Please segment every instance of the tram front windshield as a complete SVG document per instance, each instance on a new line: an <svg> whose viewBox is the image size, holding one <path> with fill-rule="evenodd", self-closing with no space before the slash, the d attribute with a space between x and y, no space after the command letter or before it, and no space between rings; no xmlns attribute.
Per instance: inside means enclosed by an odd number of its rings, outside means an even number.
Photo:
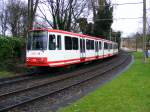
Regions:
<svg viewBox="0 0 150 112"><path fill-rule="evenodd" d="M27 46L27 50L46 50L47 49L47 45L48 35L47 37L48 33L49 32L43 31L31 31L30 33L29 31L28 37Z"/></svg>

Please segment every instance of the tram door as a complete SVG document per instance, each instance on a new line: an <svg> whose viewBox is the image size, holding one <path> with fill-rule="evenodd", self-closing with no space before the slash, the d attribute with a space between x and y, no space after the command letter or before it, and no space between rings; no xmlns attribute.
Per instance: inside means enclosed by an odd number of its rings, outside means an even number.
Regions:
<svg viewBox="0 0 150 112"><path fill-rule="evenodd" d="M80 39L80 57L81 59L85 59L86 56L85 51L85 39Z"/></svg>
<svg viewBox="0 0 150 112"><path fill-rule="evenodd" d="M99 52L98 41L95 41L95 55L98 56Z"/></svg>

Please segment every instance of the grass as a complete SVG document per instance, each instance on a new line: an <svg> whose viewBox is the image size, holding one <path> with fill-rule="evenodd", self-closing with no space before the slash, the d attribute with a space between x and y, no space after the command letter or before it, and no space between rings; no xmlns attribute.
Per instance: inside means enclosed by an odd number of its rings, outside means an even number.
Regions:
<svg viewBox="0 0 150 112"><path fill-rule="evenodd" d="M67 107L60 109L59 112L150 112L150 60L145 64L142 63L142 54L140 53L134 53L135 59L135 60L132 66L125 72L121 75L117 77L117 78L106 84L102 87L98 89L93 92L82 98L78 101L74 103Z"/></svg>
<svg viewBox="0 0 150 112"><path fill-rule="evenodd" d="M28 68L24 66L24 63L18 60L3 60L5 61L1 61L0 66L0 78L14 76L18 74L22 74L27 72L31 69L28 69Z"/></svg>
<svg viewBox="0 0 150 112"><path fill-rule="evenodd" d="M0 78L9 77L17 75L16 74L12 72L6 71L0 71Z"/></svg>

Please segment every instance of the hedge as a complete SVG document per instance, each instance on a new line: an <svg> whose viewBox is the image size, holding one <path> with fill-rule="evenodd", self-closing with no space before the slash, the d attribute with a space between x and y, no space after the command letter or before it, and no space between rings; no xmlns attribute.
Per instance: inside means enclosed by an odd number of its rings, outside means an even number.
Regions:
<svg viewBox="0 0 150 112"><path fill-rule="evenodd" d="M2 61L10 59L18 59L16 58L20 59L24 48L25 48L25 39L17 37L6 37L0 36L0 61Z"/></svg>

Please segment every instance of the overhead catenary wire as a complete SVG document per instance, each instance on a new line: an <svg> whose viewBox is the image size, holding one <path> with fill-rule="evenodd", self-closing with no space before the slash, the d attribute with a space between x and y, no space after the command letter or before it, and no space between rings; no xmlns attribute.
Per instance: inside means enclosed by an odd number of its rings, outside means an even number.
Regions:
<svg viewBox="0 0 150 112"><path fill-rule="evenodd" d="M134 18L111 18L113 19L110 18L106 19L108 18L101 19L103 18L99 18L97 19L95 18L96 21L102 21L115 20L130 20L143 19L143 17L136 17ZM88 21L93 21L93 18L88 18ZM147 14L149 15L145 15L148 17L150 16L150 14Z"/></svg>
<svg viewBox="0 0 150 112"><path fill-rule="evenodd" d="M100 20L104 21L107 20L105 21L110 20L125 20L125 19L129 20L142 19L144 18L142 17L136 17L134 18L115 18L109 19L111 18L105 19L107 18L103 19L98 18L100 19L94 19L96 20ZM93 20L93 18L88 18L88 20ZM150 14L148 14L147 17L150 16Z"/></svg>
<svg viewBox="0 0 150 112"><path fill-rule="evenodd" d="M111 4L114 5L134 5L139 4L143 4L143 2L137 2L135 3L127 3L115 4Z"/></svg>
<svg viewBox="0 0 150 112"><path fill-rule="evenodd" d="M100 6L113 6L126 5L134 5L143 4L143 2L136 2L132 3L133 2L129 3L123 3L117 4L119 3L105 5L106 4L102 5L97 5Z"/></svg>
<svg viewBox="0 0 150 112"><path fill-rule="evenodd" d="M95 19L94 20L99 21L103 21L114 20L122 20L129 19L133 20L138 19L142 19L144 17L138 17L134 18L115 18L109 19L111 18L105 19ZM89 21L94 19L93 18L90 18L88 19Z"/></svg>
<svg viewBox="0 0 150 112"><path fill-rule="evenodd" d="M100 19L102 18L94 19L96 21L102 21L115 20L130 20L141 19L144 17L136 17L134 18L116 18L110 19L112 18L108 18ZM106 4L102 5L98 5L97 7L102 6L113 6L126 5L134 5L143 4L143 2L131 2L127 3L119 3L121 4L117 3L112 4L104 5ZM93 19L94 18L88 18L89 21L93 21ZM148 9L147 8L147 10L148 10Z"/></svg>

